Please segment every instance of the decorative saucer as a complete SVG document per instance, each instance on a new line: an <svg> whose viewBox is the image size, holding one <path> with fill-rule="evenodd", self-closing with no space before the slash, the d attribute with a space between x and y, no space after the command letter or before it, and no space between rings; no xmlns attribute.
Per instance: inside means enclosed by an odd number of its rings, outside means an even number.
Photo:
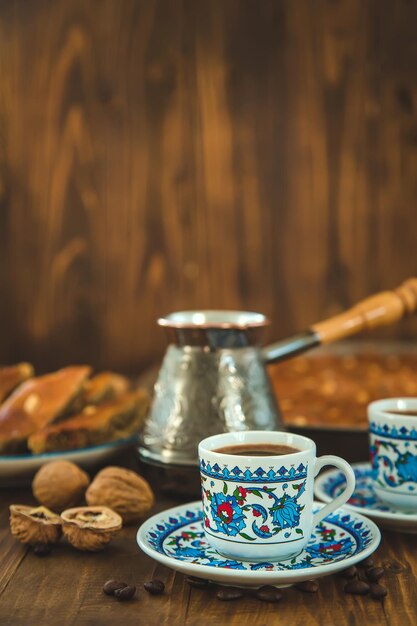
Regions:
<svg viewBox="0 0 417 626"><path fill-rule="evenodd" d="M388 529L409 533L417 533L417 512L406 512L397 510L378 499L373 489L373 481L371 465L367 463L352 464L356 479L356 488L348 503L344 505L344 509L357 513L361 513L375 520L382 526ZM314 488L315 496L325 502L329 502L342 492L346 483L344 475L338 470L328 470L315 479Z"/></svg>
<svg viewBox="0 0 417 626"><path fill-rule="evenodd" d="M343 507L331 514L316 527L308 545L298 556L286 561L255 563L230 559L222 556L207 543L204 533L201 501L180 505L155 515L145 522L139 529L137 535L137 543L145 553L164 565L188 575L204 578L224 584L255 587L266 584L280 586L285 586L335 573L363 560L376 550L380 541L380 531L374 523L357 513L348 512ZM323 505L315 502L314 508L315 512Z"/></svg>
<svg viewBox="0 0 417 626"><path fill-rule="evenodd" d="M128 438L90 447L57 452L51 452L39 454L3 455L0 456L0 487L9 487L29 484L34 475L42 465L48 462L58 460L67 460L78 464L87 469L98 465L108 461L122 450L135 444L138 440L138 436L134 435Z"/></svg>

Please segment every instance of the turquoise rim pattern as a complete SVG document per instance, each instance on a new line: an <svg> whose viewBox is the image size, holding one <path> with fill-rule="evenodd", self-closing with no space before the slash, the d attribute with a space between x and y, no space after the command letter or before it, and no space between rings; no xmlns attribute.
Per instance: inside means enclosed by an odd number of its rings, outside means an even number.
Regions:
<svg viewBox="0 0 417 626"><path fill-rule="evenodd" d="M401 440L408 441L417 441L417 431L414 427L412 428L408 428L404 426L398 428L394 425L390 427L386 424L383 425L371 420L370 425L370 433L378 436Z"/></svg>
<svg viewBox="0 0 417 626"><path fill-rule="evenodd" d="M297 468L292 467L286 468L284 465L277 469L271 467L268 471L260 467L253 471L247 468L241 468L237 465L230 470L227 464L221 467L217 462L213 465L201 458L200 465L200 470L202 474L210 478L230 481L242 483L242 482L261 483L269 482L278 483L294 480L300 480L307 477L307 467L301 462Z"/></svg>

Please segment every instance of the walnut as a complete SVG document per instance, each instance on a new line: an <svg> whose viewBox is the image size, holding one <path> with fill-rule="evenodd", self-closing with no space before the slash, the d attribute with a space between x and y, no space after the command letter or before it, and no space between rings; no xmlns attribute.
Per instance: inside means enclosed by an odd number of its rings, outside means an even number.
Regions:
<svg viewBox="0 0 417 626"><path fill-rule="evenodd" d="M35 476L32 483L32 490L35 497L40 503L54 510L59 511L75 505L81 500L90 481L89 476L75 464L69 461L53 461L41 467Z"/></svg>
<svg viewBox="0 0 417 626"><path fill-rule="evenodd" d="M10 514L10 526L13 536L21 542L26 544L35 545L41 543L45 544L56 543L59 539L62 533L60 517L45 507L43 506L35 507L13 504L9 506Z"/></svg>
<svg viewBox="0 0 417 626"><path fill-rule="evenodd" d="M74 547L80 550L91 551L97 551L103 548L112 538L117 531L121 529L122 525L122 518L116 513L107 507L101 506L94 507L80 507L68 509L61 514L61 518L63 522L63 534Z"/></svg>
<svg viewBox="0 0 417 626"><path fill-rule="evenodd" d="M89 487L86 493L86 500L89 505L104 505L108 506L121 515L125 524L136 522L145 516L151 509L154 503L154 495L150 486L147 481L131 470L119 467L107 467L98 473Z"/></svg>

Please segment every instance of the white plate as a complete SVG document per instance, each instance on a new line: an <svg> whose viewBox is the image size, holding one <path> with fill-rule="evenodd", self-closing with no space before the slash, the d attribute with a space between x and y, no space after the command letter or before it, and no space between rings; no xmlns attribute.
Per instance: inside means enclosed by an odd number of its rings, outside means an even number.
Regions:
<svg viewBox="0 0 417 626"><path fill-rule="evenodd" d="M202 502L197 502L181 505L154 515L139 528L137 535L137 543L145 553L164 565L185 574L231 585L256 587L262 585L286 586L335 573L365 559L376 550L380 541L380 531L374 523L361 515L347 511L343 508L338 509L317 526L307 547L301 554L290 560L279 562L254 563L229 559L222 556L209 546L205 538L202 522ZM323 505L315 502L314 509L318 510Z"/></svg>
<svg viewBox="0 0 417 626"><path fill-rule="evenodd" d="M344 508L348 510L361 513L375 520L382 526L388 529L410 533L417 533L417 513L406 513L392 508L378 499L373 489L372 469L370 463L358 463L352 465L356 479L356 485L354 493ZM314 490L316 497L325 502L331 501L344 490L345 482L344 475L338 470L329 470L316 477L314 485Z"/></svg>
<svg viewBox="0 0 417 626"><path fill-rule="evenodd" d="M26 483L36 472L43 464L55 460L68 460L78 464L86 469L100 464L108 460L117 454L123 449L137 443L139 437L135 436L129 438L92 447L59 452L53 452L35 455L34 454L12 455L8 455L0 456L0 486L5 487Z"/></svg>

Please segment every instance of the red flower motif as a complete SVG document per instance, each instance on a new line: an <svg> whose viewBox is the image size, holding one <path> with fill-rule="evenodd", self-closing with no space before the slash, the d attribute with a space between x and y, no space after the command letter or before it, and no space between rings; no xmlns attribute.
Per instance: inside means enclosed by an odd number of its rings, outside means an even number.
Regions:
<svg viewBox="0 0 417 626"><path fill-rule="evenodd" d="M189 534L185 532L182 532L181 535L182 538L187 539L189 538Z"/></svg>
<svg viewBox="0 0 417 626"><path fill-rule="evenodd" d="M264 525L260 527L260 530L264 532L270 532L269 529L270 528L266 525Z"/></svg>
<svg viewBox="0 0 417 626"><path fill-rule="evenodd" d="M261 513L259 511L255 510L253 510L253 515L257 517L261 516Z"/></svg>
<svg viewBox="0 0 417 626"><path fill-rule="evenodd" d="M244 488L239 486L238 489L239 493L242 498L246 498L247 492L248 491Z"/></svg>
<svg viewBox="0 0 417 626"><path fill-rule="evenodd" d="M240 505L240 506L244 504L244 501L242 500L237 500L238 505Z"/></svg>
<svg viewBox="0 0 417 626"><path fill-rule="evenodd" d="M341 542L336 542L338 543L334 544L334 548L333 548L335 552L337 552L341 550L342 548L343 547Z"/></svg>
<svg viewBox="0 0 417 626"><path fill-rule="evenodd" d="M217 514L223 522L227 523L227 524L231 522L233 518L233 509L230 503L229 502L225 502L225 503L220 504L217 509Z"/></svg>
<svg viewBox="0 0 417 626"><path fill-rule="evenodd" d="M323 546L319 548L319 552L322 553L330 554L334 552L338 552L342 547L342 545L339 541L338 543L334 543L329 545Z"/></svg>
<svg viewBox="0 0 417 626"><path fill-rule="evenodd" d="M210 527L209 519L206 517L204 522L205 526L206 527Z"/></svg>

